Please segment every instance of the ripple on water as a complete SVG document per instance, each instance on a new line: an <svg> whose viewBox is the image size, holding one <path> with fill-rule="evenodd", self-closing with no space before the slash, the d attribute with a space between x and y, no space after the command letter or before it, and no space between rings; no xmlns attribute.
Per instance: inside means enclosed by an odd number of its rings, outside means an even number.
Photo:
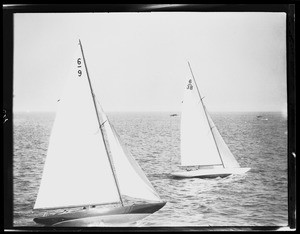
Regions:
<svg viewBox="0 0 300 234"><path fill-rule="evenodd" d="M108 115L124 143L142 168L163 200L167 201L166 205L159 211L132 225L135 226L236 226L287 225L287 149L286 120L282 120L281 114L271 113L264 114L269 121L258 121L255 113L213 113L212 117L221 134L242 167L251 167L250 171L245 174L213 179L187 179L179 180L173 179L169 174L178 167L180 160L180 118L171 118L169 113L112 113ZM14 226L32 226L36 224L31 220L41 213L32 210L37 193L46 155L54 114L25 114L17 114L14 119Z"/></svg>

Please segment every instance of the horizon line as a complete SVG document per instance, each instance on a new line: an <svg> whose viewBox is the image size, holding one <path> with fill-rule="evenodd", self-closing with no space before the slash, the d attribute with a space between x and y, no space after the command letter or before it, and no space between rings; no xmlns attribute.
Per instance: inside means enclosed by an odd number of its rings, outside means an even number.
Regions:
<svg viewBox="0 0 300 234"><path fill-rule="evenodd" d="M105 110L105 112L168 112L168 113L172 112L179 113L183 111L179 110ZM282 113L284 111L280 110L210 110L209 112L213 113L220 112L278 112ZM31 112L38 113L56 113L56 110L13 110L12 113L33 113ZM286 112L287 114L287 111Z"/></svg>

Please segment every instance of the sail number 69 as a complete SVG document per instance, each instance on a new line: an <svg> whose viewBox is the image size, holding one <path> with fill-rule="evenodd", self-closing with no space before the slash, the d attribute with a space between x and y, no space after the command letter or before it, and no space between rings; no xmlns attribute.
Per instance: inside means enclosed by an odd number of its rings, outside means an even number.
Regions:
<svg viewBox="0 0 300 234"><path fill-rule="evenodd" d="M77 63L78 67L77 65L78 69L78 76L80 77L82 75L81 64L81 58L79 58L77 59Z"/></svg>

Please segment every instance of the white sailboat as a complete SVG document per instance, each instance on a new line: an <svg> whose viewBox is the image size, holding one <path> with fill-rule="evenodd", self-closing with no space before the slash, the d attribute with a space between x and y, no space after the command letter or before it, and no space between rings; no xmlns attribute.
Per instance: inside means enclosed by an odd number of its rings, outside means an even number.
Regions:
<svg viewBox="0 0 300 234"><path fill-rule="evenodd" d="M184 89L184 98L182 107L181 122L181 168L186 170L170 173L175 177L181 178L202 177L224 177L233 174L241 174L250 170L250 168L241 168L239 164L229 149L212 120L204 104L191 68L189 62L188 64L193 78L188 80Z"/></svg>
<svg viewBox="0 0 300 234"><path fill-rule="evenodd" d="M96 99L89 76L80 39L76 57L73 61L72 71L67 83L64 95L58 102L58 109L52 130L46 159L40 186L33 210L51 210L64 209L65 211L35 218L34 222L47 226L77 226L124 225L137 221L161 209L166 203L161 199L142 170L134 159L125 148L109 120Z"/></svg>

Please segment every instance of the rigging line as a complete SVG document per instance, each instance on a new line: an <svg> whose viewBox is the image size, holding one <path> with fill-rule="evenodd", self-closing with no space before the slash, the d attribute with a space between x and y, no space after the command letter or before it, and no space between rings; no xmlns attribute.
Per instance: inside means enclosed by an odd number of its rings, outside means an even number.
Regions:
<svg viewBox="0 0 300 234"><path fill-rule="evenodd" d="M209 121L209 119L207 113L206 108L202 100L205 97L201 98L201 95L197 84L193 73L189 62L188 61L188 65L190 70L195 84L198 92L199 98L200 96L201 103L203 107L206 118L210 128L210 130L212 134L214 141L215 144L220 158L223 166L224 169L225 167L220 151L218 146L214 135L212 131L212 127Z"/></svg>
<svg viewBox="0 0 300 234"><path fill-rule="evenodd" d="M99 126L101 132L102 138L105 148L110 165L115 182L117 189L120 201L122 206L124 206L118 182L117 177L117 176L115 173L112 160L109 155L107 146L104 138L104 134L102 130L101 124L97 107L95 97L91 83L91 82L88 71L84 54L82 46L80 39L79 38L79 43L83 59L86 71L92 97L96 113Z"/></svg>

